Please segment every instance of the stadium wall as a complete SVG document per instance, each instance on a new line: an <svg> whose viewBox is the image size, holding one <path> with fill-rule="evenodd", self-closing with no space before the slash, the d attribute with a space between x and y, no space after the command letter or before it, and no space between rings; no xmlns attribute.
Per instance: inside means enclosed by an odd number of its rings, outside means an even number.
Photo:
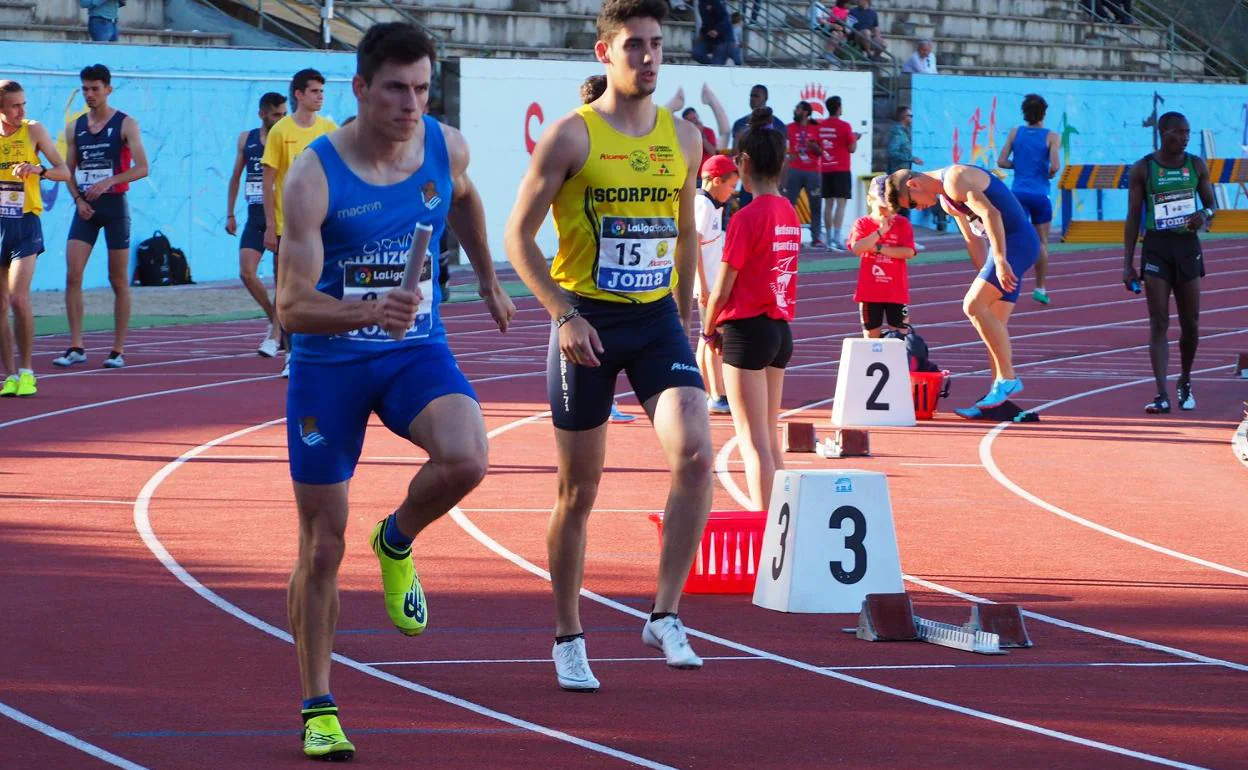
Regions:
<svg viewBox="0 0 1248 770"><path fill-rule="evenodd" d="M1008 180L1013 173L997 169L998 154L1012 127L1022 124L1021 101L1026 94L1039 93L1049 104L1045 125L1061 135L1061 164L1130 164L1155 149L1155 118L1171 110L1185 113L1193 130L1188 152L1209 157L1231 158L1248 157L1248 86L986 77L937 75L912 77L913 152L928 164L921 169L936 169L957 161L999 170ZM1125 218L1126 192L1106 191L1102 198L1104 219ZM1095 191L1077 191L1074 219L1097 219ZM1224 190L1228 207L1248 208L1248 195L1235 189ZM1061 209L1056 183L1052 192L1055 213ZM1213 137L1213 153L1204 143L1205 130Z"/></svg>

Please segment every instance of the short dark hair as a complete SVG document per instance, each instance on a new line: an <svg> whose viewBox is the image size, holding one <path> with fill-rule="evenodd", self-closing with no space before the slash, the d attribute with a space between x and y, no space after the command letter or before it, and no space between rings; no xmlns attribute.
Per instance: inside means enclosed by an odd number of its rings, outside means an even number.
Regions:
<svg viewBox="0 0 1248 770"><path fill-rule="evenodd" d="M751 93L756 90L760 90L762 92L764 99L769 99L769 91L766 85L760 84L756 84L750 88Z"/></svg>
<svg viewBox="0 0 1248 770"><path fill-rule="evenodd" d="M787 136L773 127L774 113L768 106L752 110L748 120L748 126L738 143L738 152L749 156L752 173L764 178L777 178L781 173L786 157Z"/></svg>
<svg viewBox="0 0 1248 770"><path fill-rule="evenodd" d="M583 104L588 104L600 98L605 91L607 86L607 80L605 75L594 75L587 78L580 86L579 93L581 100Z"/></svg>
<svg viewBox="0 0 1248 770"><path fill-rule="evenodd" d="M826 99L825 104L829 116L833 117L839 114L842 109L842 100L840 96L831 96Z"/></svg>
<svg viewBox="0 0 1248 770"><path fill-rule="evenodd" d="M111 72L105 65L97 63L83 68L80 72L80 81L98 81L111 86Z"/></svg>
<svg viewBox="0 0 1248 770"><path fill-rule="evenodd" d="M895 120L901 120L907 112L912 114L912 108L903 105L898 107L895 113Z"/></svg>
<svg viewBox="0 0 1248 770"><path fill-rule="evenodd" d="M296 92L306 90L311 82L319 82L322 86L326 83L325 78L317 69L308 68L298 71L292 78L290 88L290 100L297 108L298 102Z"/></svg>
<svg viewBox="0 0 1248 770"><path fill-rule="evenodd" d="M597 18L597 28L599 40L607 43L630 18L651 18L660 23L666 20L668 13L668 6L665 0L604 0Z"/></svg>
<svg viewBox="0 0 1248 770"><path fill-rule="evenodd" d="M18 81L6 79L7 80L0 80L0 94L18 93L25 91Z"/></svg>
<svg viewBox="0 0 1248 770"><path fill-rule="evenodd" d="M903 207L900 202L901 191L907 190L908 183L914 175L912 171L907 169L901 169L894 172L887 177L885 184L885 202L895 211L900 211Z"/></svg>
<svg viewBox="0 0 1248 770"><path fill-rule="evenodd" d="M681 113L682 119L688 120L688 116L690 112L696 114L696 108L692 107L686 107Z"/></svg>
<svg viewBox="0 0 1248 770"><path fill-rule="evenodd" d="M1158 119L1157 128L1159 132L1167 131L1172 124L1181 121L1187 122L1186 116L1182 113L1176 111L1173 111L1162 114Z"/></svg>
<svg viewBox="0 0 1248 770"><path fill-rule="evenodd" d="M1047 102L1042 96L1033 93L1025 95L1022 105L1022 111L1025 122L1029 124L1035 124L1041 122L1045 117L1047 110Z"/></svg>
<svg viewBox="0 0 1248 770"><path fill-rule="evenodd" d="M384 63L411 64L425 58L429 59L431 66L436 64L437 49L434 40L420 28L413 24L402 22L388 22L373 25L364 36L357 49L357 72L368 85Z"/></svg>
<svg viewBox="0 0 1248 770"><path fill-rule="evenodd" d="M287 102L287 97L275 92L267 92L260 97L259 106L261 110L278 107Z"/></svg>

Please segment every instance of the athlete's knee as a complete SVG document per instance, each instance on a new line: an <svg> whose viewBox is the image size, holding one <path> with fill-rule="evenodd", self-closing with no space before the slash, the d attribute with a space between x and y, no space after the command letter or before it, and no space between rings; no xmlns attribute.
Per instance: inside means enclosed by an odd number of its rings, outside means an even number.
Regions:
<svg viewBox="0 0 1248 770"><path fill-rule="evenodd" d="M1150 313L1149 320L1149 326L1151 334L1155 337L1161 336L1164 337L1167 333L1169 326L1169 317L1168 313Z"/></svg>
<svg viewBox="0 0 1248 770"><path fill-rule="evenodd" d="M580 517L588 516L597 498L599 485L598 480L560 478L558 488L558 506L565 514Z"/></svg>
<svg viewBox="0 0 1248 770"><path fill-rule="evenodd" d="M240 265L239 278L244 284L249 284L258 281L258 272L256 268L252 266L244 264L245 265Z"/></svg>
<svg viewBox="0 0 1248 770"><path fill-rule="evenodd" d="M66 285L67 289L81 289L86 264L78 265L71 263L67 266L66 275Z"/></svg>
<svg viewBox="0 0 1248 770"><path fill-rule="evenodd" d="M16 292L7 296L7 306L5 310L11 309L15 315L26 315L30 313L32 307L29 294L26 292Z"/></svg>
<svg viewBox="0 0 1248 770"><path fill-rule="evenodd" d="M471 454L459 459L450 465L448 469L451 483L463 490L464 495L477 487L484 478L488 470L488 456L485 450Z"/></svg>
<svg viewBox="0 0 1248 770"><path fill-rule="evenodd" d="M677 454L677 458L672 468L672 473L682 481L686 483L696 483L704 479L709 480L712 472L713 452L709 437L689 436Z"/></svg>
<svg viewBox="0 0 1248 770"><path fill-rule="evenodd" d="M965 316L969 319L973 320L982 313L985 308L975 298L968 296L963 301L962 309Z"/></svg>
<svg viewBox="0 0 1248 770"><path fill-rule="evenodd" d="M128 293L129 283L124 272L109 270L109 282L112 289L116 294L121 294Z"/></svg>
<svg viewBox="0 0 1248 770"><path fill-rule="evenodd" d="M308 540L302 555L305 567L311 576L316 577L335 576L345 553L345 540L344 533L335 531L321 531L316 533Z"/></svg>

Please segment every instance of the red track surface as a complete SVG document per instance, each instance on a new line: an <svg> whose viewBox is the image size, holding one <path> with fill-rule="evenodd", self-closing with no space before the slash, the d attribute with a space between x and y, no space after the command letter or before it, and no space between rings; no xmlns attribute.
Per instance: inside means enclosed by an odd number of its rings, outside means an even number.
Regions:
<svg viewBox="0 0 1248 770"><path fill-rule="evenodd" d="M429 761L444 767L622 766L640 762L686 767L1112 767L1158 761L1216 767L1248 766L1248 655L1243 644L1248 606L1248 474L1227 446L1248 387L1229 376L1234 353L1248 348L1248 243L1210 243L1196 386L1199 411L1145 419L1141 407L1151 396L1143 300L1123 293L1113 252L1055 255L1049 309L1024 299L1011 324L1030 408L1066 396L1035 425L1011 426L989 441L990 424L963 422L944 413L984 390L983 375L959 378L935 422L873 433L873 457L853 465L887 472L903 566L923 616L960 621L966 603L932 586L1012 602L1065 625L1029 618L1034 648L991 659L922 644L866 644L839 632L850 616L786 616L754 608L745 597L686 596L681 611L690 627L718 638L693 640L708 664L701 672L670 671L639 640L641 621L621 610L648 608L657 556L657 537L645 514L663 506L667 476L647 421L612 427L607 473L591 531L586 587L619 605L584 600L584 621L602 692L588 696L559 692L549 659L552 619L547 581L500 557L448 516L420 538L415 553L432 604L430 632L411 640L388 628L366 539L370 524L391 509L412 471L414 449L376 425L354 485L337 652L362 666L336 665L333 688L362 765L378 767ZM0 714L3 767L102 767L104 762L14 720L24 714L134 764L149 767L306 767L298 748L296 660L285 633L285 583L294 557L295 519L281 423L245 433L170 465L190 449L284 415L284 385L253 351L262 331L254 322L135 332L124 371L75 370L44 375L37 399L0 401L0 574L4 582ZM512 334L500 338L476 304L445 308L453 346L479 389L491 430L492 474L463 504L463 515L518 562L545 565L544 524L554 492L554 445L547 419L515 423L544 411L545 316L526 300ZM802 276L796 353L785 400L792 409L831 397L841 336L856 332L850 273ZM984 369L985 355L959 310L969 267L961 263L913 270L913 313L939 364L962 374ZM717 451L733 434L727 418L714 419ZM44 362L65 343L45 338L40 357ZM715 508L738 507L720 484ZM462 701L448 702L411 688L428 688ZM108 340L93 334L95 362ZM1015 494L1005 480L1050 506ZM725 455L734 485L745 482ZM1109 528L1095 530L1055 511ZM825 422L826 403L808 415Z"/></svg>

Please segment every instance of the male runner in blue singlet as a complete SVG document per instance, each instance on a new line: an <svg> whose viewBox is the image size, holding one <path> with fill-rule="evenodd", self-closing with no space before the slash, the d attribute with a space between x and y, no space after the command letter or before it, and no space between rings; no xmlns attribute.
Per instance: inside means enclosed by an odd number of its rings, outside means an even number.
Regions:
<svg viewBox="0 0 1248 770"><path fill-rule="evenodd" d="M467 252L493 320L506 332L515 308L498 283L487 244L483 204L467 173L469 151L461 134L425 115L436 48L429 36L408 23L374 25L359 44L353 89L358 101L358 118L350 126L314 140L292 166L282 196L296 205L286 207L278 277L278 319L293 336L287 404L288 447L300 528L298 559L290 583L288 606L302 681L305 755L325 759L349 759L355 750L342 731L329 687L331 653L338 608L336 581L348 518L348 486L358 460L370 415L376 413L390 430L421 447L430 457L410 483L402 503L372 529L371 546L380 564L386 611L397 628L407 636L422 633L428 621L424 595L411 558L413 538L479 484L487 469L486 432L475 394L453 358L439 314L437 245L448 222ZM402 290L402 278L418 225L432 229L417 290Z"/></svg>
<svg viewBox="0 0 1248 770"><path fill-rule="evenodd" d="M956 220L978 274L964 298L964 311L988 349L993 383L988 393L973 406L979 410L996 407L1024 389L1014 370L1011 346L1007 324L1020 292L1022 276L1036 262L1040 249L1039 240L1028 216L1013 194L1000 179L980 168L959 164L925 173L901 170L889 176L886 187L886 198L895 211L907 208L925 209L938 203Z"/></svg>
<svg viewBox="0 0 1248 770"><path fill-rule="evenodd" d="M1015 170L1011 191L1026 211L1037 233L1040 245L1039 257L1035 265L1035 288L1032 295L1034 300L1047 305L1049 300L1046 284L1048 269L1048 239L1052 220L1051 181L1061 167L1059 155L1060 136L1043 126L1048 103L1038 94L1028 94L1021 105L1026 125L1012 129L1000 153L999 164L1001 168Z"/></svg>
<svg viewBox="0 0 1248 770"><path fill-rule="evenodd" d="M270 323L269 335L258 347L259 356L270 358L277 354L281 331L265 286L258 276L258 266L265 250L264 242L265 220L263 198L263 172L262 159L269 130L287 114L286 97L276 92L267 92L261 98L259 104L260 127L242 132L238 137L235 163L228 187L226 231L231 235L239 233L234 211L241 178L247 205L247 217L240 239L239 254L240 280L264 312Z"/></svg>

